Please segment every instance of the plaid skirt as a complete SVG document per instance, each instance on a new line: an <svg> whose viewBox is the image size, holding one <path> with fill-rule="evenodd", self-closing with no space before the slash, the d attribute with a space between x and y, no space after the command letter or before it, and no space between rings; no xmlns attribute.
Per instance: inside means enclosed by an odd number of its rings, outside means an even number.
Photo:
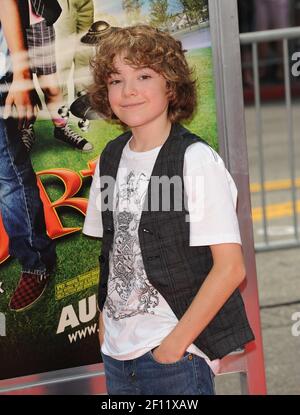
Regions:
<svg viewBox="0 0 300 415"><path fill-rule="evenodd" d="M55 46L55 32L53 26L47 26L46 21L45 20L32 25L26 29L26 34L28 50L30 61L31 70L37 75L46 75L54 73L57 71L56 65Z"/></svg>

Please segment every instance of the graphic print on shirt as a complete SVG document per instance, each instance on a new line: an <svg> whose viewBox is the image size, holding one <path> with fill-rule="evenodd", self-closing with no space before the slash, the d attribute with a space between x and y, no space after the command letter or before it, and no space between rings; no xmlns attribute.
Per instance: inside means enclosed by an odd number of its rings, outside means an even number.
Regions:
<svg viewBox="0 0 300 415"><path fill-rule="evenodd" d="M145 271L141 253L138 235L138 228L144 200L147 190L149 179L144 173L135 173L132 169L129 174L125 174L120 179L115 198L114 215L114 226L115 232L114 237L113 250L110 252L109 265L110 272L108 282L108 292L105 304L108 317L114 320L119 320L141 314L147 313L154 314L154 309L159 305L159 296L157 291L148 281Z"/></svg>

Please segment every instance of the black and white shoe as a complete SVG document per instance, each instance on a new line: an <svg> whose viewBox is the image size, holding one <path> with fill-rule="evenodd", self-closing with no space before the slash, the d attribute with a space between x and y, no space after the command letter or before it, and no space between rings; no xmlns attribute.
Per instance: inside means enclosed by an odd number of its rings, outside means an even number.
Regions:
<svg viewBox="0 0 300 415"><path fill-rule="evenodd" d="M54 136L55 138L64 142L75 148L84 152L88 152L92 150L93 149L93 145L84 138L74 131L72 131L70 127L67 125L63 127L55 127L54 132Z"/></svg>
<svg viewBox="0 0 300 415"><path fill-rule="evenodd" d="M33 125L31 125L27 128L25 128L21 130L21 139L26 148L28 152L30 152L34 144L36 139L35 134L33 127Z"/></svg>

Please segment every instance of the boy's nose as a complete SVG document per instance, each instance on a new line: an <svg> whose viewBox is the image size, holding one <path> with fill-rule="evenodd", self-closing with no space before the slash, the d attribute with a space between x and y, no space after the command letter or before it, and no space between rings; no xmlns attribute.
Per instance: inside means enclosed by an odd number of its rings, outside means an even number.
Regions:
<svg viewBox="0 0 300 415"><path fill-rule="evenodd" d="M137 93L137 89L135 84L133 83L135 82L124 82L123 87L123 93L125 96L129 96L136 95Z"/></svg>

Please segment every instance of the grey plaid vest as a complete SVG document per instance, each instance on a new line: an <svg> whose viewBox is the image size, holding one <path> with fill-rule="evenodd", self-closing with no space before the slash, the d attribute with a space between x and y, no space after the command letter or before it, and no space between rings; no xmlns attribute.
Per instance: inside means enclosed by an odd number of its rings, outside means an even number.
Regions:
<svg viewBox="0 0 300 415"><path fill-rule="evenodd" d="M211 250L209 246L189 247L189 223L186 219L187 212L184 207L184 189L181 185L182 199L182 210L174 209L175 204L174 187L170 187L170 209L166 212L160 203L158 210L151 210L151 193L154 177L166 176L170 178L180 176L183 184L183 173L184 155L188 146L199 141L205 142L178 124L173 124L170 135L162 147L156 160L149 183L138 231L140 245L145 271L150 282L166 300L179 321L193 300L213 265ZM214 318L195 340L194 344L200 348L210 359L221 358L227 354L241 347L246 343L254 339L253 334L248 322L241 294L237 288ZM109 142L103 151L100 158L100 170L102 206L113 198L113 188L108 191L108 186L103 185L105 176L116 177L123 148L131 136L130 131ZM109 252L113 242L114 232L112 209L102 210L103 234L101 254L99 258L100 262L100 278L98 300L99 308L102 312L107 294L107 283L109 271ZM163 195L161 185L157 193L160 201Z"/></svg>

